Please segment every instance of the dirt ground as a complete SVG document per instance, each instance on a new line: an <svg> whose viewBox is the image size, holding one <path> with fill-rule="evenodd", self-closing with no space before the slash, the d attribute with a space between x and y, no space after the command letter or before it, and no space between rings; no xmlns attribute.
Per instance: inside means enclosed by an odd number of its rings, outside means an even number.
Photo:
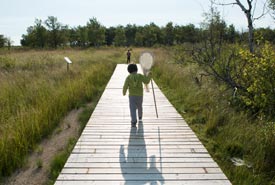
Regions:
<svg viewBox="0 0 275 185"><path fill-rule="evenodd" d="M61 123L59 127L55 129L55 130L51 136L45 139L38 145L36 150L28 157L26 165L21 169L17 170L13 175L6 180L5 185L42 185L46 184L49 180L48 178L49 174L50 164L56 154L63 150L67 145L69 138L78 138L78 131L80 127L78 120L78 115L84 110L80 108L81 109L74 110L68 113L68 114Z"/></svg>

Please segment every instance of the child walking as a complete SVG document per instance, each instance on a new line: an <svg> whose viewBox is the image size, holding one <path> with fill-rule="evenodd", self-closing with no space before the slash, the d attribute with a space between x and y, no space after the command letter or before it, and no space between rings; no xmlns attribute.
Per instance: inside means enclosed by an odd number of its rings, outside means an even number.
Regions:
<svg viewBox="0 0 275 185"><path fill-rule="evenodd" d="M129 64L131 59L131 54L130 49L128 50L126 56L127 54L127 64Z"/></svg>
<svg viewBox="0 0 275 185"><path fill-rule="evenodd" d="M148 84L149 83L151 79L151 75L145 76L137 73L138 69L136 64L129 64L127 69L130 74L127 77L124 83L123 90L123 94L125 97L128 88L129 90L129 103L131 118L131 123L132 127L136 127L137 119L136 112L136 108L138 111L138 116L140 121L142 121L142 116L143 112L142 108L143 98L143 83L146 84Z"/></svg>

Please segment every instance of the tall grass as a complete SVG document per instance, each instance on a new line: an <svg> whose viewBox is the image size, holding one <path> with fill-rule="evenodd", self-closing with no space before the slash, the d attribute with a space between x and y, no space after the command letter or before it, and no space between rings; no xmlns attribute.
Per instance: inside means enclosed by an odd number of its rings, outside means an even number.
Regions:
<svg viewBox="0 0 275 185"><path fill-rule="evenodd" d="M174 62L169 51L158 53L156 60L156 64L153 72L155 80L171 102L186 120L206 147L214 159L216 160L230 180L235 185L262 185L275 183L275 154L275 131L274 122L269 123L263 118L257 118L253 117L246 111L234 104L234 99L231 98L234 91L208 77L203 77L201 82L198 83L199 74L203 70L194 64L179 65ZM247 165L241 166L235 166L231 160L234 157L239 158L245 161Z"/></svg>
<svg viewBox="0 0 275 185"><path fill-rule="evenodd" d="M84 102L91 101L106 84L112 73L116 63L121 61L124 57L123 50L118 49L114 50L102 49L104 50L96 50L74 51L70 50L60 51L33 51L4 54L0 55L0 157L0 176L4 176L8 175L16 168L24 164L24 158L33 148L36 143L51 132L58 124L64 115L70 110L77 107ZM63 57L68 56L73 62L70 67L70 71L67 71L67 67Z"/></svg>

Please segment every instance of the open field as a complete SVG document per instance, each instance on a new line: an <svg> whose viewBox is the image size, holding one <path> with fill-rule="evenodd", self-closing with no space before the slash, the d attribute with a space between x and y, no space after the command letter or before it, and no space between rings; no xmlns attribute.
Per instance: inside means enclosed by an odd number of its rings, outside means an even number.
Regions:
<svg viewBox="0 0 275 185"><path fill-rule="evenodd" d="M120 62L124 59L123 50L102 50L76 50L38 51L14 52L0 55L0 138L0 175L3 176L10 174L14 169L23 165L25 156L32 150L38 141L50 134L67 112L78 107L83 103L91 101L98 93L100 89L103 89L113 71L116 62ZM73 62L70 66L69 72L63 57L68 56Z"/></svg>
<svg viewBox="0 0 275 185"><path fill-rule="evenodd" d="M41 139L47 137L58 124L65 114L85 103L91 101L106 84L112 73L116 63L126 63L126 49L120 48L106 49L70 50L44 51L28 51L0 52L0 157L0 170L1 176L7 175L25 163L24 159ZM156 64L153 71L154 79L164 93L188 123L233 184L240 185L257 185L274 184L274 156L275 144L272 124L263 118L259 119L251 116L242 107L238 107L232 100L232 90L214 80L210 77L203 77L201 84L197 84L196 77L203 70L194 64L175 64L175 54L169 49L149 49L154 52ZM144 51L144 48L133 48L133 61L137 63L140 52ZM235 157L244 160L246 165L236 167L230 160ZM68 56L73 62L68 73L64 56Z"/></svg>

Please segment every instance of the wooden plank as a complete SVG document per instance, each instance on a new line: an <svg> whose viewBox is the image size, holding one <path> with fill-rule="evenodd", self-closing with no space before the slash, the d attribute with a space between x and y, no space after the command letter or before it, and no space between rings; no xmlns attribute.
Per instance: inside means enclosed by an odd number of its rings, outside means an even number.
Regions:
<svg viewBox="0 0 275 185"><path fill-rule="evenodd" d="M157 162L155 163L151 163L157 168L194 168L199 167L204 168L217 167L219 166L215 163L211 162L189 163L161 163ZM121 168L122 165L119 163L99 163L79 162L67 162L65 165L65 167L70 168L78 168L82 167L91 168ZM150 167L150 163L133 163L130 162L123 164L124 169L125 168L144 168L144 166Z"/></svg>
<svg viewBox="0 0 275 185"><path fill-rule="evenodd" d="M195 137L191 134L187 135L177 135L175 136L171 134L169 135L163 135L163 137L159 137L156 135L147 135L145 138L143 134L129 136L129 135L126 134L122 135L112 135L112 133L108 133L110 134L94 134L86 135L88 134L83 135L78 139L81 140L100 140L104 141L103 140L109 141L107 140L113 139L113 141L117 141L124 140L128 141L130 137L132 139L142 140L146 140L153 141L153 140L158 141L171 141L199 141L199 139Z"/></svg>
<svg viewBox="0 0 275 185"><path fill-rule="evenodd" d="M136 150L132 151L128 151L124 154L128 159L129 157L134 158L138 158L146 156L153 156L156 158L199 158L211 158L211 156L207 153L161 153L158 151L154 153L152 152L147 152L147 150ZM119 159L123 154L121 153L100 153L94 152L96 153L84 153L86 154L78 153L73 153L69 156L72 158L110 158Z"/></svg>
<svg viewBox="0 0 275 185"><path fill-rule="evenodd" d="M196 138L177 138L179 139L172 138L166 139L168 138L146 138L146 142L150 143L155 142L167 143L168 142L198 142L200 141ZM99 142L107 142L105 143L112 142L128 142L129 140L129 138L122 139L118 138L112 138L108 139L100 138L99 139L93 138L88 138L84 136L79 139L79 141L88 142L94 142L92 141ZM144 138L140 137L131 137L132 141L134 138L134 142L138 141L139 142L144 142Z"/></svg>
<svg viewBox="0 0 275 185"><path fill-rule="evenodd" d="M169 180L161 181L131 181L127 180L126 182L124 181L106 181L108 180L102 181L90 181L84 180L86 181L80 180L76 181L72 180L73 181L68 180L64 181L57 180L56 185L100 185L122 185L126 184L133 185L153 185L151 184L158 185L164 184L167 185L231 185L231 183L227 180L206 180L208 181L202 180L198 180L178 181L167 181Z"/></svg>
<svg viewBox="0 0 275 185"><path fill-rule="evenodd" d="M73 153L86 153L91 154L95 153L102 154L109 154L109 153L113 154L120 153L120 151L114 148L108 148L110 149L104 148L91 148L79 147L75 147L72 152ZM207 150L204 148L192 149L188 148L184 149L177 149L179 148L174 149L168 148L169 149L163 148L162 147L161 152L163 156L166 154L191 153L207 153ZM148 156L154 155L158 155L160 152L159 148L152 149L150 148L142 148L144 149L137 148L138 151L146 151ZM129 147L125 147L126 152L128 148ZM127 156L127 151L126 154Z"/></svg>
<svg viewBox="0 0 275 185"><path fill-rule="evenodd" d="M126 158L128 157L112 158L89 158L83 158L79 157L75 158L75 157L71 155L67 161L70 162L79 162L100 163L122 163L126 162L137 163L145 163L148 161L150 161L150 157L145 157L147 158L141 157L134 157ZM156 158L157 163L158 162L160 161L163 163L194 163L209 162L213 162L213 159L209 157L193 158L165 158L161 157L163 158Z"/></svg>
<svg viewBox="0 0 275 185"><path fill-rule="evenodd" d="M231 184L216 163L210 156L205 148L181 116L167 99L155 83L155 95L157 102L159 118L156 117L155 108L151 86L149 93L145 92L143 99L143 121L138 123L136 128L132 128L130 122L130 116L128 96L122 96L122 87L127 74L126 65L117 65L112 77L108 83L100 99L81 136L75 146L55 184L60 185L90 184L95 185L129 185L163 184L178 185L229 185Z"/></svg>
<svg viewBox="0 0 275 185"><path fill-rule="evenodd" d="M95 146L87 144L88 145L83 145L76 143L78 144L74 147L77 148L82 148L99 149L119 149L121 145L120 144L112 145L97 145ZM161 150L166 149L199 149L206 148L202 145L175 145L162 145ZM141 149L145 148L154 149L160 149L159 145L135 145L133 146L128 146L128 148L135 149Z"/></svg>
<svg viewBox="0 0 275 185"><path fill-rule="evenodd" d="M198 167L196 168L192 167L190 168L163 168L161 173L164 174L194 174L192 173L199 174L207 174L205 173L214 174L220 174L223 172L219 169L221 168L204 168ZM117 174L121 173L122 169L120 168L85 168L81 167L83 168L64 168L62 171L63 174ZM145 174L148 172L142 168L125 168L122 170L127 171L124 173L129 174ZM159 171L155 170L156 171L151 170L151 174L159 173Z"/></svg>
<svg viewBox="0 0 275 185"><path fill-rule="evenodd" d="M164 181L164 179L169 180L225 180L227 179L225 175L223 174L163 174L159 173L155 173L135 174L126 174L122 173L118 174L63 174L63 173L59 175L58 179L60 180L64 179L65 180L106 180L104 179L113 180L118 180L123 181L121 180L130 181L156 181L160 180ZM154 170L156 169L152 169L152 171ZM150 171L150 169L147 170Z"/></svg>

